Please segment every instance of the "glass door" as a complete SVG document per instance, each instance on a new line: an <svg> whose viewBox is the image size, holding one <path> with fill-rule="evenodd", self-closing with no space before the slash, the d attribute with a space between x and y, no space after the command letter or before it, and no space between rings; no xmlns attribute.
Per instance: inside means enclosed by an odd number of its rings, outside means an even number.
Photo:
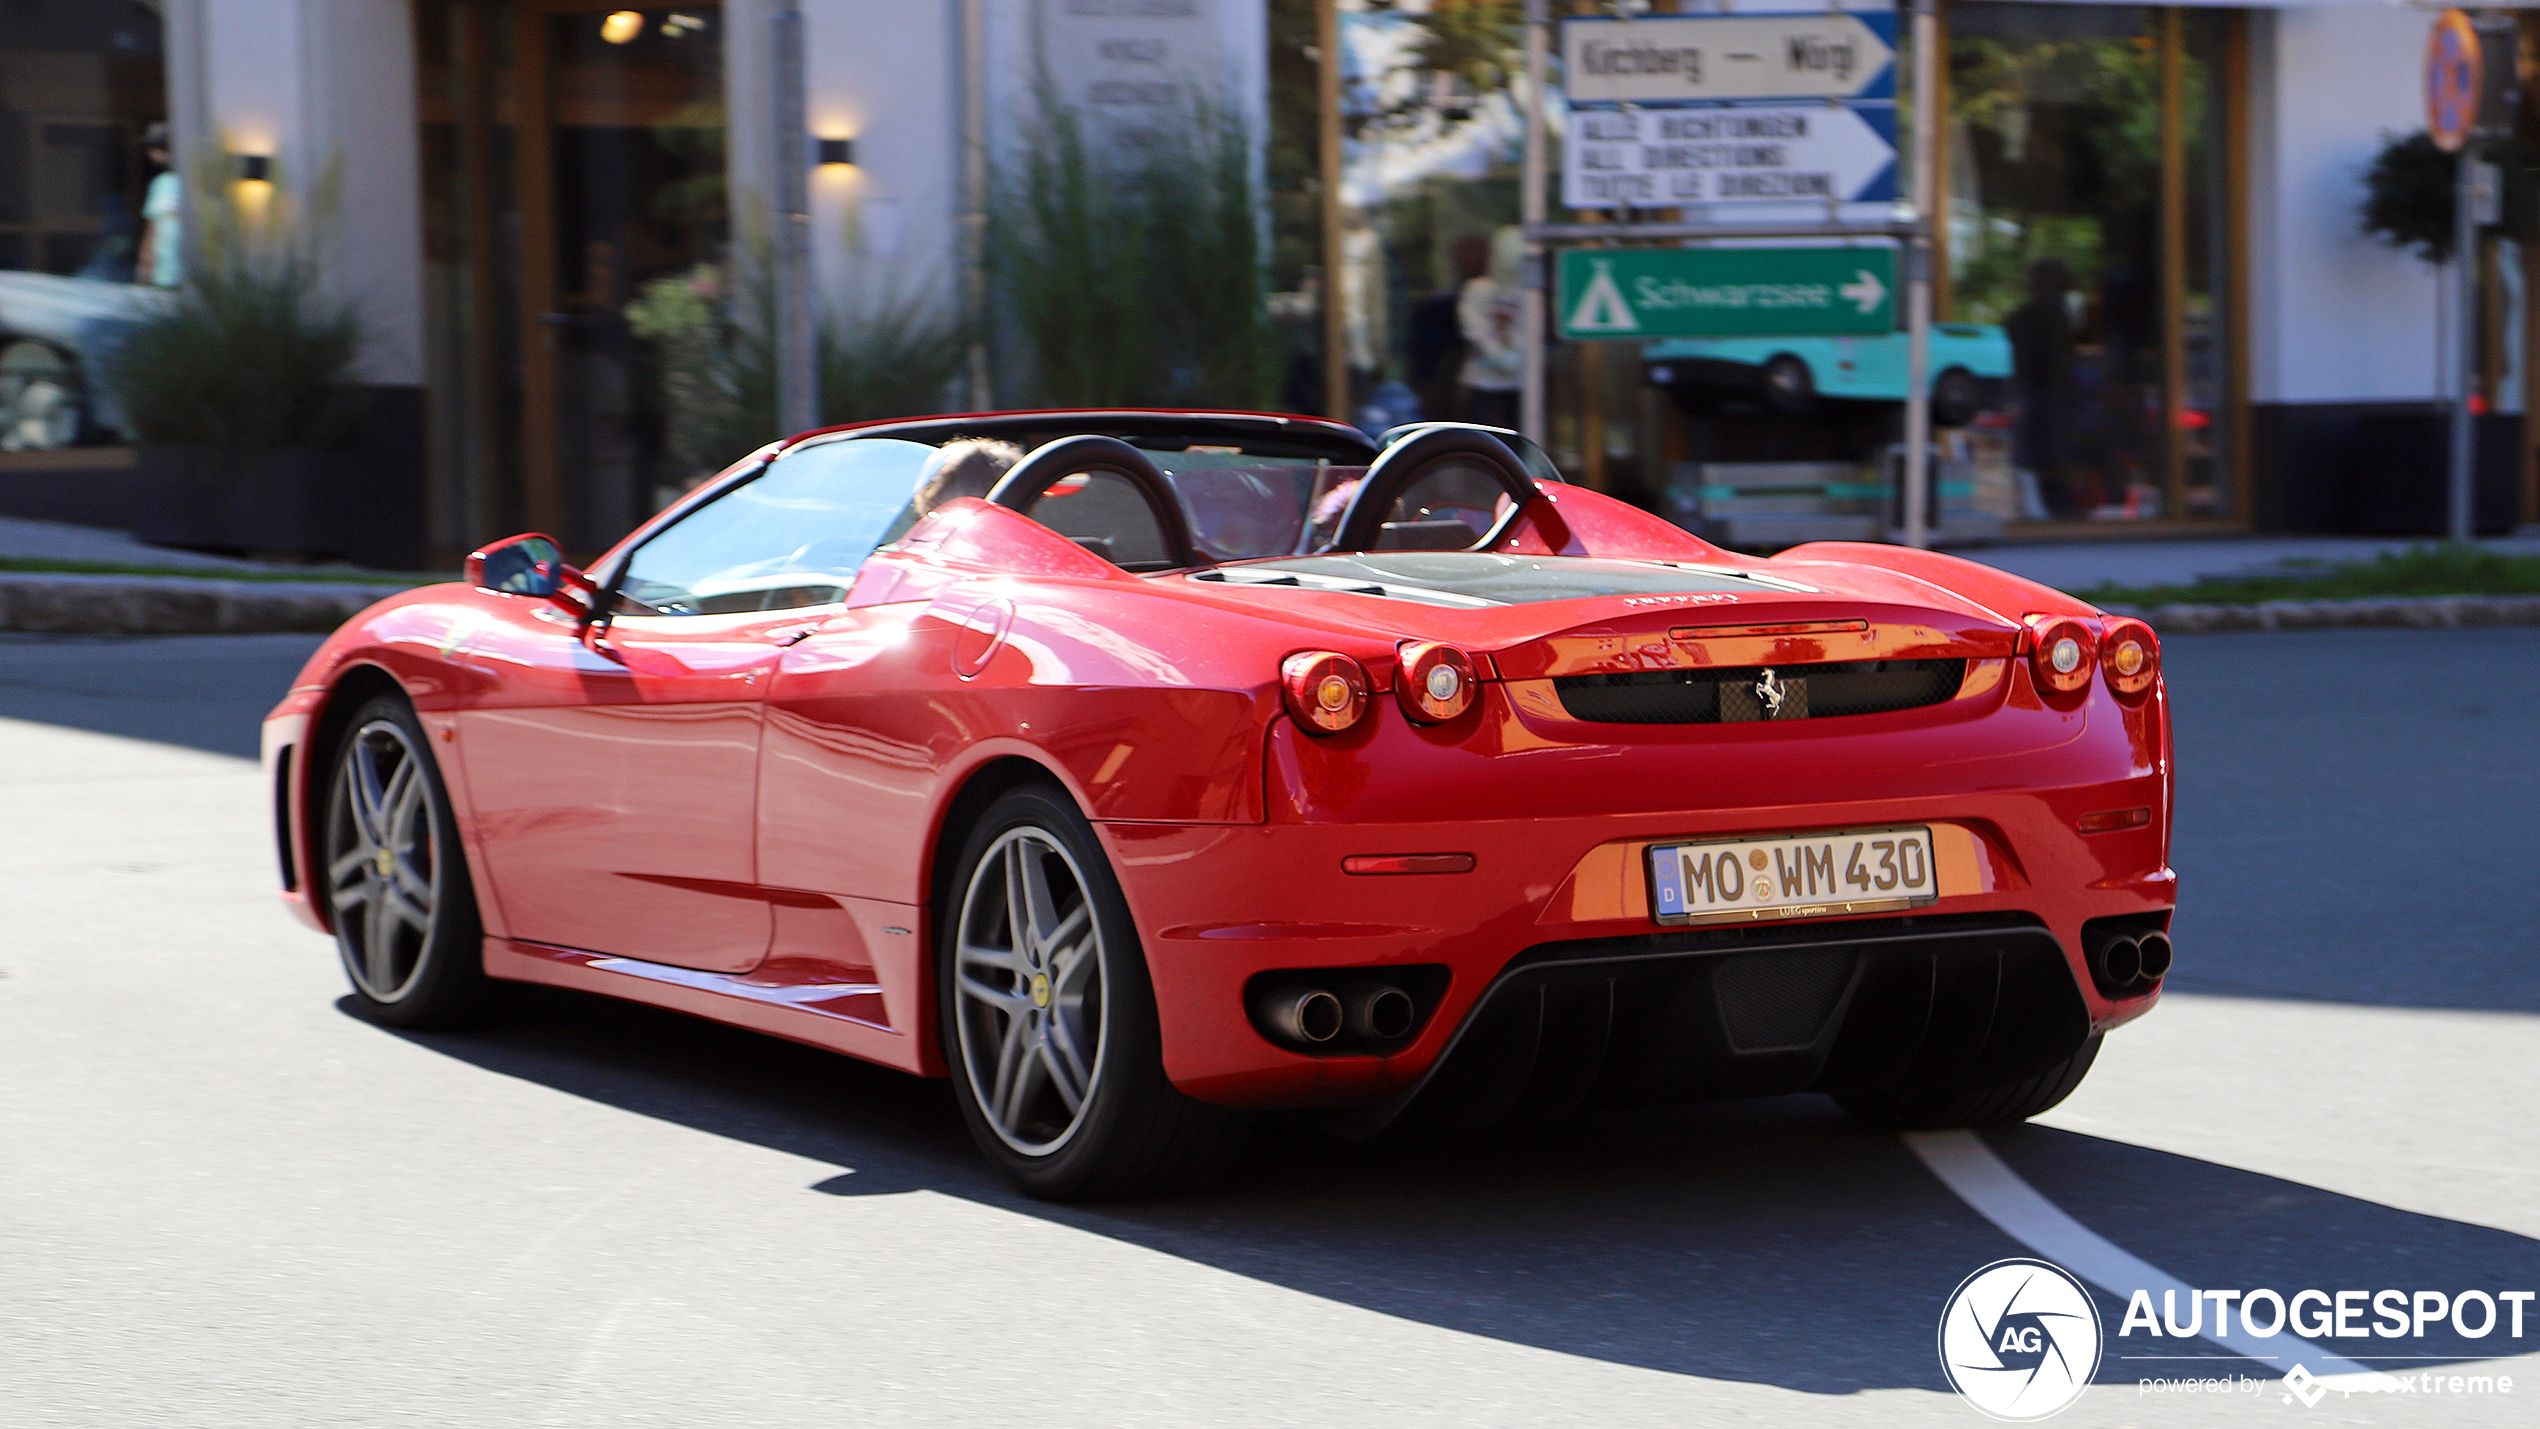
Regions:
<svg viewBox="0 0 2540 1429"><path fill-rule="evenodd" d="M722 11L714 4L626 8L598 0L427 0L420 12L429 268L433 281L435 544L460 551L481 538L524 527L551 531L582 557L609 545L692 477L670 454L660 342L638 334L628 310L664 279L692 290L709 310L728 247Z"/></svg>
<svg viewBox="0 0 2540 1429"><path fill-rule="evenodd" d="M1969 2L1949 8L1947 155L1942 201L1947 218L1946 315L1961 323L2000 325L2013 355L2007 458L2019 485L2016 514L2032 520L2142 521L2234 515L2223 439L2230 412L2226 377L2222 17L2170 7Z"/></svg>

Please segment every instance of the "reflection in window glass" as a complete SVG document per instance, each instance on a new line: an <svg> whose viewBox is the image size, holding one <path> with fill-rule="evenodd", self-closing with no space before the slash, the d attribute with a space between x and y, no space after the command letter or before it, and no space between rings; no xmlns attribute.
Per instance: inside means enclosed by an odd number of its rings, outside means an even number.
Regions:
<svg viewBox="0 0 2540 1429"><path fill-rule="evenodd" d="M114 437L124 420L120 405L96 378L95 363L142 312L180 279L182 186L171 170L159 5L130 0L20 0L0 7L0 451L45 450Z"/></svg>
<svg viewBox="0 0 2540 1429"><path fill-rule="evenodd" d="M2223 402L2220 316L2219 19L2205 14L2170 15L2149 7L1970 3L1950 11L1949 317L2004 326L2015 355L2009 460L2020 481L2020 514L2033 518L2135 520L2225 513L2219 442ZM2164 134L2174 124L2184 172L2173 176L2181 211L2164 213ZM2184 231L2184 265L2165 273L2164 220ZM2177 101L2165 115L2164 64L2175 65Z"/></svg>
<svg viewBox="0 0 2540 1429"><path fill-rule="evenodd" d="M621 614L690 615L776 610L842 601L863 562L881 542L915 520L913 496L934 448L906 441L871 439L817 444L787 455L754 480L724 493L645 542L634 554L620 588Z"/></svg>

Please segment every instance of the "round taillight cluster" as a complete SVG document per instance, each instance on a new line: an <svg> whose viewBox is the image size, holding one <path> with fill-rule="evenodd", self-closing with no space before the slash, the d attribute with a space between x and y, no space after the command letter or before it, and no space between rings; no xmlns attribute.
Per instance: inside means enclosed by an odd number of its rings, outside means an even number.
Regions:
<svg viewBox="0 0 2540 1429"><path fill-rule="evenodd" d="M1301 727L1316 733L1340 733L1357 724L1369 708L1369 680L1363 665L1346 654L1327 652L1305 652L1289 656L1282 664L1281 677L1286 706Z"/></svg>
<svg viewBox="0 0 2540 1429"><path fill-rule="evenodd" d="M2099 646L2098 662L2111 689L2121 696L2139 696L2149 690L2158 677L2159 649L2157 638L2149 626L2132 618L2116 618L2107 622Z"/></svg>
<svg viewBox="0 0 2540 1429"><path fill-rule="evenodd" d="M2033 643L2032 658L2035 678L2042 689L2059 694L2071 694L2086 688L2092 676L2097 642L2088 629L2077 620L2060 617L2032 617L2031 626Z"/></svg>
<svg viewBox="0 0 2540 1429"><path fill-rule="evenodd" d="M1395 693L1407 716L1420 723L1441 723L1455 719L1467 711L1474 701L1477 681L1472 660L1458 648L1434 642L1408 642L1399 648Z"/></svg>

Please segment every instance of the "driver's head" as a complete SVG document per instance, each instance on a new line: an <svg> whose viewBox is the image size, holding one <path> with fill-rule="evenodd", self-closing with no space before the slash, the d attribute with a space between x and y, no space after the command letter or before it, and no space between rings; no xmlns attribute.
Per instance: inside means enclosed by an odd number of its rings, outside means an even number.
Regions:
<svg viewBox="0 0 2540 1429"><path fill-rule="evenodd" d="M963 439L944 444L928 459L917 485L915 504L920 512L930 511L947 502L962 497L985 498L1001 477L1024 457L1024 451L1013 443L988 439Z"/></svg>

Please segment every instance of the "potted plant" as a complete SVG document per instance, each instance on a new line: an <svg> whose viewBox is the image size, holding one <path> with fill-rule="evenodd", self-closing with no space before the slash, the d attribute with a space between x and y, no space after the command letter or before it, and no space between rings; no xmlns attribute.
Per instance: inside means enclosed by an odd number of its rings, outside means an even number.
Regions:
<svg viewBox="0 0 2540 1429"><path fill-rule="evenodd" d="M153 544L309 559L341 556L347 542L346 493L353 474L347 448L359 417L353 369L362 342L359 321L345 303L324 293L314 256L285 230L278 204L258 223L246 222L233 195L196 206L208 215L199 258L172 306L135 326L107 367L137 439L142 508L134 535ZM223 193L225 184L198 184L198 192Z"/></svg>

